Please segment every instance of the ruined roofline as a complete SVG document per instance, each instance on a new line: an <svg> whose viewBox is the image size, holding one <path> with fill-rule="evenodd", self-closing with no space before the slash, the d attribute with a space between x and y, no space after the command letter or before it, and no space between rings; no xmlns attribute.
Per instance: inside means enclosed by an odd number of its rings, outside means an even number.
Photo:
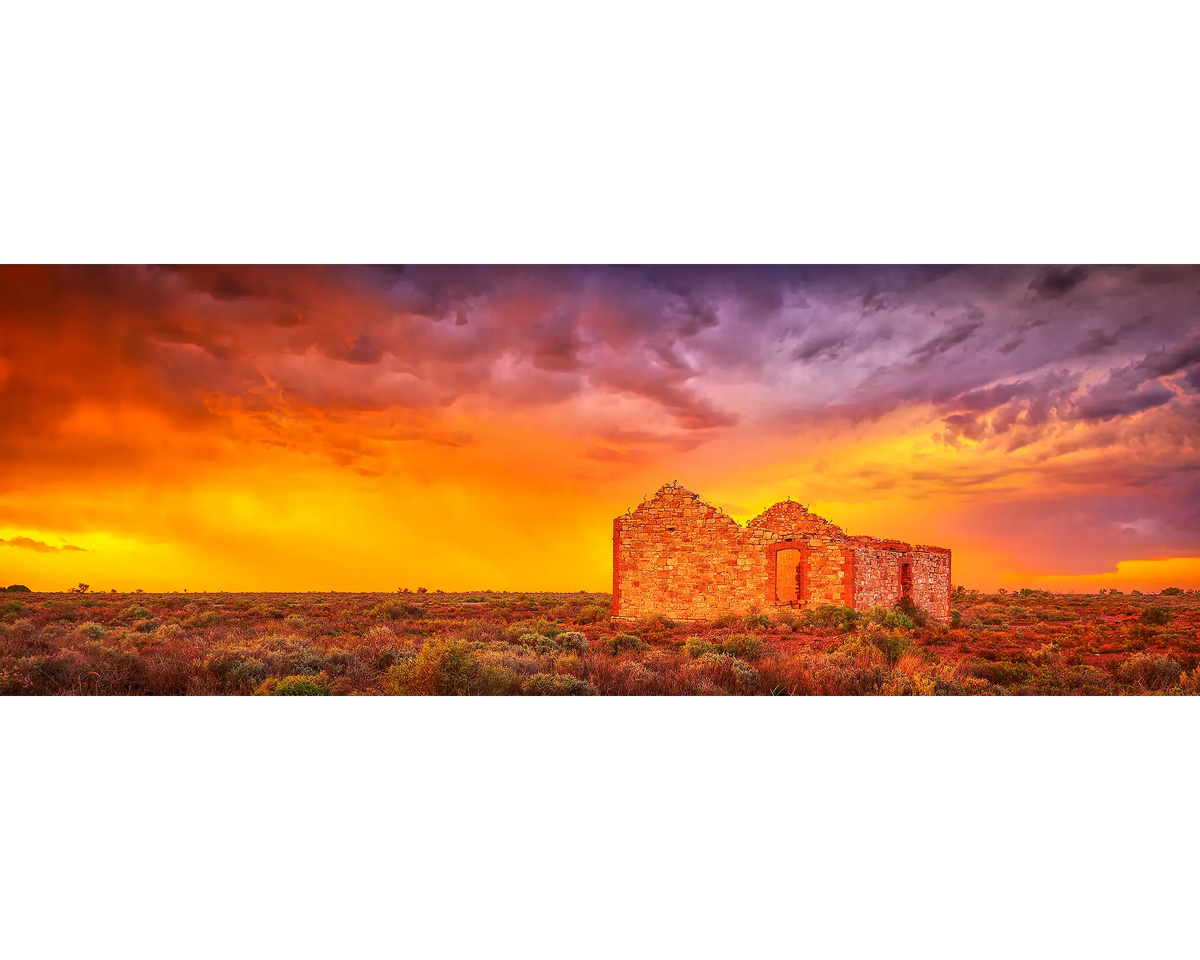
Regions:
<svg viewBox="0 0 1200 960"><path fill-rule="evenodd" d="M868 535L855 535L847 538L851 545L864 548L890 551L907 552L913 550L913 544L889 538L881 538Z"/></svg>
<svg viewBox="0 0 1200 960"><path fill-rule="evenodd" d="M740 530L747 531L760 525L771 511L778 507L792 504L802 513L820 520L836 531L833 537L856 547L904 552L916 552L950 554L950 548L928 545L912 544L894 539L848 534L838 525L817 514L810 511L802 504L789 498L771 505L744 524L724 512L722 508L704 501L694 492L674 481L663 485L653 494L644 498L641 503L630 509L623 516L632 515L644 507L661 499L668 493L683 494L693 499L699 505L713 510L716 516L727 520Z"/></svg>
<svg viewBox="0 0 1200 960"><path fill-rule="evenodd" d="M654 494L643 498L642 502L631 508L618 518L635 514L643 508L661 499L668 493L679 493L689 496L699 505L713 510L718 517L723 517L745 532L759 525L770 512L777 507L792 504L804 513L817 518L838 530L840 536L846 536L840 527L823 517L811 512L802 504L789 498L771 505L750 520L743 524L725 512L722 507L705 502L694 492L676 482L663 484Z"/></svg>
<svg viewBox="0 0 1200 960"><path fill-rule="evenodd" d="M851 546L859 548L885 550L897 552L930 553L951 554L951 548L920 544L913 544L896 540L872 537L867 535L854 535L846 538Z"/></svg>
<svg viewBox="0 0 1200 960"><path fill-rule="evenodd" d="M696 501L698 505L711 509L719 517L723 517L740 528L741 524L732 517L725 513L721 507L710 504L700 499L696 493L675 482L665 484L652 494L643 498L642 502L629 509L617 519L634 514L662 499L668 493L684 494Z"/></svg>

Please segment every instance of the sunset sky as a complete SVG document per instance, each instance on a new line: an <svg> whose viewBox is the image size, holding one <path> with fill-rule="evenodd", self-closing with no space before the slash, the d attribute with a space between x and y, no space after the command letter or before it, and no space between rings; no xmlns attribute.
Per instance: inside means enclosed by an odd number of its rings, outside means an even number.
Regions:
<svg viewBox="0 0 1200 960"><path fill-rule="evenodd" d="M338 267L0 267L0 582L61 591L82 580L99 590L378 590L413 589L609 590L612 518L675 479L743 522L787 495L853 532L941 545L954 550L954 583L977 588L1123 589L1200 586L1200 270L1177 267Z"/></svg>

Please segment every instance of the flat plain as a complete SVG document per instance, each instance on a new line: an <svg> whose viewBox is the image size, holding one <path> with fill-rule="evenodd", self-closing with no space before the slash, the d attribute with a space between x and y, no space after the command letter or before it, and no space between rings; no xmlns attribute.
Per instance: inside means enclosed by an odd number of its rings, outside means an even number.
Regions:
<svg viewBox="0 0 1200 960"><path fill-rule="evenodd" d="M930 622L917 610L875 610L865 615L834 606L805 611L755 611L710 622L673 622L660 616L630 622L611 619L611 596L595 593L398 592L394 593L0 593L0 694L13 695L903 695L1200 694L1200 591L1168 589L1159 594L1053 594L1030 590L990 594L958 588L954 589L952 622Z"/></svg>

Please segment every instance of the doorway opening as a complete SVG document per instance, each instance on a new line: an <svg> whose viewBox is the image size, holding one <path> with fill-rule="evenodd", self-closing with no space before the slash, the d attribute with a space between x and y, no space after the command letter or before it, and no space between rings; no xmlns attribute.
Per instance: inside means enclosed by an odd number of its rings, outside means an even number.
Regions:
<svg viewBox="0 0 1200 960"><path fill-rule="evenodd" d="M801 550L796 548L784 548L777 551L775 555L776 568L775 573L776 602L798 603L801 596Z"/></svg>

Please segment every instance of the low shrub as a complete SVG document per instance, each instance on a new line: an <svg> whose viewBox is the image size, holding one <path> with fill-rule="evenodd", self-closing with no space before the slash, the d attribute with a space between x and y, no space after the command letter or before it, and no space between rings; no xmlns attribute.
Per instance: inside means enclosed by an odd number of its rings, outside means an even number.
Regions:
<svg viewBox="0 0 1200 960"><path fill-rule="evenodd" d="M416 656L389 668L383 687L385 693L394 696L414 696L437 697L468 696L480 693L480 664L473 651L462 641L437 638L425 644Z"/></svg>
<svg viewBox="0 0 1200 960"><path fill-rule="evenodd" d="M916 627L922 627L926 625L928 618L926 611L920 607L909 597L904 597L896 606L896 611L900 614L908 618Z"/></svg>
<svg viewBox="0 0 1200 960"><path fill-rule="evenodd" d="M772 619L766 614L753 610L744 617L744 624L747 629L768 629L773 626Z"/></svg>
<svg viewBox="0 0 1200 960"><path fill-rule="evenodd" d="M683 648L685 653L689 658L694 659L698 658L708 653L716 653L720 652L719 646L714 642L707 641L697 636L690 636L684 641Z"/></svg>
<svg viewBox="0 0 1200 960"><path fill-rule="evenodd" d="M640 636L661 637L676 627L674 620L661 615L654 615L638 619L631 629Z"/></svg>
<svg viewBox="0 0 1200 960"><path fill-rule="evenodd" d="M152 611L145 607L138 605L130 605L123 610L116 619L125 620L144 620L151 619L153 615Z"/></svg>
<svg viewBox="0 0 1200 960"><path fill-rule="evenodd" d="M594 695L597 691L590 683L574 677L548 673L536 673L524 681L521 687L521 692L526 695L543 696L569 696Z"/></svg>
<svg viewBox="0 0 1200 960"><path fill-rule="evenodd" d="M889 609L877 606L871 609L865 616L865 620L869 623L878 625L888 629L897 629L913 630L916 625L915 621L905 613L897 608Z"/></svg>
<svg viewBox="0 0 1200 960"><path fill-rule="evenodd" d="M887 629L880 629L877 625L867 624L860 630L858 635L866 642L878 650L889 664L894 664L911 644L911 640L899 632L897 628Z"/></svg>
<svg viewBox="0 0 1200 960"><path fill-rule="evenodd" d="M518 637L512 642L516 645L530 649L540 654L560 651L560 648L553 638L534 632L525 632Z"/></svg>
<svg viewBox="0 0 1200 960"><path fill-rule="evenodd" d="M577 652L582 652L588 648L588 639L582 632L572 631L567 631L560 634L555 638L558 644L565 650Z"/></svg>
<svg viewBox="0 0 1200 960"><path fill-rule="evenodd" d="M579 624L584 625L595 623L609 619L611 615L611 609L598 605L586 605L579 612L575 619Z"/></svg>
<svg viewBox="0 0 1200 960"><path fill-rule="evenodd" d="M219 626L222 622L222 617L217 611L207 611L195 615L184 621L182 625L188 629L198 629Z"/></svg>
<svg viewBox="0 0 1200 960"><path fill-rule="evenodd" d="M268 681L272 688L268 691L269 695L280 696L331 696L331 688L311 675L298 675L284 677L274 681Z"/></svg>
<svg viewBox="0 0 1200 960"><path fill-rule="evenodd" d="M840 605L830 604L824 604L812 610L804 611L804 619L809 627L821 629L835 629L841 632L848 632L856 627L862 619L862 614L852 608Z"/></svg>
<svg viewBox="0 0 1200 960"><path fill-rule="evenodd" d="M757 661L763 654L763 643L759 638L749 635L742 634L729 637L719 642L721 652L727 653L744 661Z"/></svg>
<svg viewBox="0 0 1200 960"><path fill-rule="evenodd" d="M290 614L284 619L285 624L293 629L300 629L305 625L306 621L305 617L299 614Z"/></svg>
<svg viewBox="0 0 1200 960"><path fill-rule="evenodd" d="M968 675L1001 686L1006 686L1026 683L1031 678L1031 672L1027 666L1005 661L990 662L985 660L970 660L963 665L963 671Z"/></svg>
<svg viewBox="0 0 1200 960"><path fill-rule="evenodd" d="M689 664L688 669L691 674L699 677L711 684L720 692L741 694L753 692L759 683L760 674L754 667L739 658L726 653L707 652Z"/></svg>
<svg viewBox="0 0 1200 960"><path fill-rule="evenodd" d="M1182 666L1174 660L1151 653L1137 653L1118 666L1118 677L1123 681L1151 690L1164 690L1176 683L1183 672Z"/></svg>
<svg viewBox="0 0 1200 960"><path fill-rule="evenodd" d="M401 663L416 656L416 651L409 649L398 649L394 647L385 647L378 652L375 662L377 667L381 669L386 669Z"/></svg>
<svg viewBox="0 0 1200 960"><path fill-rule="evenodd" d="M104 638L106 634L106 628L98 623L92 622L88 622L81 625L77 628L77 632L81 635L91 640L99 640Z"/></svg>
<svg viewBox="0 0 1200 960"><path fill-rule="evenodd" d="M697 660L707 654L726 654L742 660L756 660L762 656L762 641L747 634L740 634L717 641L709 641L699 637L688 637L683 643L683 652L687 655L689 660Z"/></svg>
<svg viewBox="0 0 1200 960"><path fill-rule="evenodd" d="M536 634L553 640L559 634L565 631L565 627L544 617L519 621L503 629L502 638L509 643L520 642L520 638L526 634Z"/></svg>
<svg viewBox="0 0 1200 960"><path fill-rule="evenodd" d="M1151 626L1159 626L1166 625L1171 619L1171 612L1164 607L1150 606L1144 609L1139 617L1139 622Z"/></svg>
<svg viewBox="0 0 1200 960"><path fill-rule="evenodd" d="M596 642L596 648L610 655L614 656L622 652L644 650L647 646L646 641L635 635L624 633L620 633L613 636L599 638Z"/></svg>

